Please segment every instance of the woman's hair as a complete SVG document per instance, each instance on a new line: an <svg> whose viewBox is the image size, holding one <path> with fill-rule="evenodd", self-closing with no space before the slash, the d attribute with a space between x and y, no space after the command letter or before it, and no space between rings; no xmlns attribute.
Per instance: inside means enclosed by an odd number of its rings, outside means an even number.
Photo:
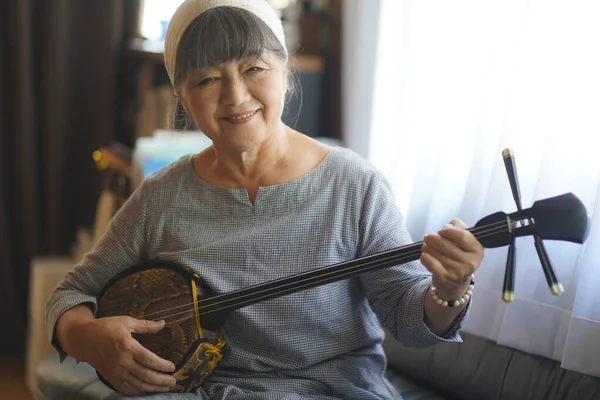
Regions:
<svg viewBox="0 0 600 400"><path fill-rule="evenodd" d="M176 90L185 82L189 73L199 69L218 65L222 63L254 57L263 57L266 51L271 51L287 65L288 55L285 49L270 28L259 18L250 12L236 7L218 7L205 11L191 23L185 31L179 43L176 53L175 69L173 73L173 84ZM177 100L172 123L175 129L188 129L194 124L186 114L181 105ZM293 93L295 89L294 75L290 73L290 81L288 85L288 93Z"/></svg>

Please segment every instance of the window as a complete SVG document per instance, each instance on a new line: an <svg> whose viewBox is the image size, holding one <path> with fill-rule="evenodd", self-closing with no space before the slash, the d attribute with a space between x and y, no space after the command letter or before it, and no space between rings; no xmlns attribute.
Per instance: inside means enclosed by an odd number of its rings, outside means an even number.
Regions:
<svg viewBox="0 0 600 400"><path fill-rule="evenodd" d="M167 1L163 0L144 0L142 3L141 28L141 36L147 39L160 41L164 40L164 36L168 22L176 10L183 2L183 0L171 0Z"/></svg>
<svg viewBox="0 0 600 400"><path fill-rule="evenodd" d="M142 4L140 36L150 40L163 41L168 22L178 7L182 4L184 0L143 0ZM281 10L295 4L297 0L267 0L276 10Z"/></svg>

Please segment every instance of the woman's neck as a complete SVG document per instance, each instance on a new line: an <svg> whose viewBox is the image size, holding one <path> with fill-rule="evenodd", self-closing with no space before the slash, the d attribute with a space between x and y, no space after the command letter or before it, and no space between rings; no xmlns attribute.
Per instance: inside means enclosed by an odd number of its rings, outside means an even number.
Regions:
<svg viewBox="0 0 600 400"><path fill-rule="evenodd" d="M217 143L211 147L212 155L209 169L216 178L223 181L238 187L245 187L268 184L268 176L272 174L276 169L284 164L289 155L290 141L290 133L283 129L281 133L272 136L264 142L259 145L250 148L239 150L228 147L219 147Z"/></svg>
<svg viewBox="0 0 600 400"><path fill-rule="evenodd" d="M254 148L236 152L231 150L225 151L217 145L212 146L195 156L193 162L196 173L206 182L221 187L245 189L248 193L251 202L254 203L257 194L260 187L282 184L298 178L310 172L322 161L329 151L329 147L290 128L286 128L282 136Z"/></svg>
<svg viewBox="0 0 600 400"><path fill-rule="evenodd" d="M253 147L241 149L235 149L230 146L220 146L218 142L194 157L194 167L197 174L208 183L223 187L245 189L248 193L251 202L254 203L259 187L279 184L290 180L291 154L291 143L294 139L294 131L286 127L279 133L270 137L265 141Z"/></svg>

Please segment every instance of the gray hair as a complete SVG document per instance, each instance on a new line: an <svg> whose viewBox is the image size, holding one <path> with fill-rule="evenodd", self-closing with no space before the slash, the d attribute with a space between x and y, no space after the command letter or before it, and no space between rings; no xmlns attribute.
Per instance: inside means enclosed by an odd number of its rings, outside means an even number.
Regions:
<svg viewBox="0 0 600 400"><path fill-rule="evenodd" d="M235 7L218 7L205 11L190 24L182 36L177 49L173 84L177 91L187 78L188 74L198 69L215 66L227 62L247 59L253 57L262 58L267 50L272 52L287 65L288 59L288 53L272 31L262 20L247 10ZM193 122L185 112L177 100L172 123L174 128L181 129L188 129L193 126ZM295 94L295 74L289 73L290 81L288 85L288 94Z"/></svg>

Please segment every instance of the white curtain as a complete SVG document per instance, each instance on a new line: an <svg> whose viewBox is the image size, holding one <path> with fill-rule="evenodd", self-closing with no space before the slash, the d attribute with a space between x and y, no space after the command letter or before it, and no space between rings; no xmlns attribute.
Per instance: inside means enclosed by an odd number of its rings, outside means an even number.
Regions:
<svg viewBox="0 0 600 400"><path fill-rule="evenodd" d="M505 345L560 361L564 368L600 377L600 132L600 2L596 0L376 0L345 0L343 82L345 143L366 157L387 174L415 241L457 216L471 226L484 216L497 211L516 211L501 155L505 147L514 151L524 209L535 201L568 192L575 193L587 207L592 227L585 245L553 241L544 242L552 263L565 292L560 296L551 295L530 236L517 239L516 300L506 305L501 299L507 248L487 249L484 261L476 276L476 290L472 312L464 330L491 339Z"/></svg>

